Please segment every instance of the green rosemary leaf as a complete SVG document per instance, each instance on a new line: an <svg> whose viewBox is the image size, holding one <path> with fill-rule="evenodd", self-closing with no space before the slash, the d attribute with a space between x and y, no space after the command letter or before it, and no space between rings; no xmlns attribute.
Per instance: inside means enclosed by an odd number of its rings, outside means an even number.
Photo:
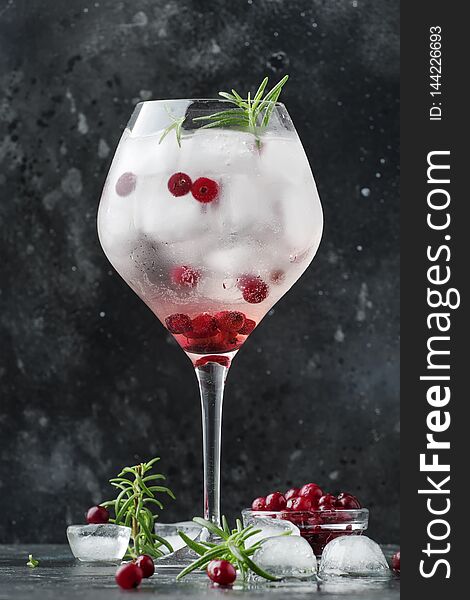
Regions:
<svg viewBox="0 0 470 600"><path fill-rule="evenodd" d="M157 480L164 480L167 478L162 474L156 474L152 475L149 475L143 478L143 480L146 484L148 481Z"/></svg>
<svg viewBox="0 0 470 600"><path fill-rule="evenodd" d="M144 466L146 471L150 469L155 463L161 460L160 457L156 457L145 463L144 462Z"/></svg>
<svg viewBox="0 0 470 600"><path fill-rule="evenodd" d="M229 536L222 529L212 522L199 517L193 517L193 521L209 530L213 534L225 540L227 540Z"/></svg>
<svg viewBox="0 0 470 600"><path fill-rule="evenodd" d="M146 489L149 491L154 491L158 492L165 493L168 495L173 499L175 499L175 495L173 493L170 489L164 486L150 486ZM153 493L152 496L153 498Z"/></svg>
<svg viewBox="0 0 470 600"><path fill-rule="evenodd" d="M157 505L162 511L164 507L163 505L160 501L154 498L145 498L143 501L144 504L148 504L151 503Z"/></svg>
<svg viewBox="0 0 470 600"><path fill-rule="evenodd" d="M222 516L222 525L225 532L229 535L230 535L230 529L227 520L225 516Z"/></svg>
<svg viewBox="0 0 470 600"><path fill-rule="evenodd" d="M123 475L127 473L131 474L135 476L137 475L137 472L136 467L125 467L118 475L118 477L122 477Z"/></svg>
<svg viewBox="0 0 470 600"><path fill-rule="evenodd" d="M136 496L136 494L134 494L128 498L120 508L119 511L116 516L116 521L119 522L122 516L125 512L132 504L133 501Z"/></svg>
<svg viewBox="0 0 470 600"><path fill-rule="evenodd" d="M202 556L189 565L184 569L176 576L176 580L179 580L191 572L207 564L213 559L218 558L223 551L219 546L217 546L209 550Z"/></svg>
<svg viewBox="0 0 470 600"><path fill-rule="evenodd" d="M184 533L184 532L180 531L178 533L181 538L186 544L186 545L198 554L202 556L203 555L207 552L207 547L202 544L197 542L188 536Z"/></svg>
<svg viewBox="0 0 470 600"><path fill-rule="evenodd" d="M268 82L268 77L265 77L259 87L253 99L253 107L251 108L255 109L262 97Z"/></svg>
<svg viewBox="0 0 470 600"><path fill-rule="evenodd" d="M155 534L153 534L153 540L157 541L161 545L165 546L168 549L171 554L174 550L171 544L164 538Z"/></svg>
<svg viewBox="0 0 470 600"><path fill-rule="evenodd" d="M35 559L34 558L32 554L29 554L28 559L28 563L27 561L26 565L31 568L36 568L39 564L39 560Z"/></svg>
<svg viewBox="0 0 470 600"><path fill-rule="evenodd" d="M229 543L229 548L233 555L240 561L248 566L253 572L262 577L268 580L273 581L278 581L278 578L271 575L263 570L251 560L251 558L239 547L234 544Z"/></svg>

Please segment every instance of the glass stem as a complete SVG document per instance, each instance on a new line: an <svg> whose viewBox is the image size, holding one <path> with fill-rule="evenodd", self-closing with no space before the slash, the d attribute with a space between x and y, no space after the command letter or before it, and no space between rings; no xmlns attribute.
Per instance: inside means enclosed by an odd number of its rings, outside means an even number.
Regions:
<svg viewBox="0 0 470 600"><path fill-rule="evenodd" d="M219 525L220 521L220 467L222 410L224 387L228 368L214 362L210 362L202 366L195 368L199 384L201 398L202 416L203 442L204 482L204 518Z"/></svg>

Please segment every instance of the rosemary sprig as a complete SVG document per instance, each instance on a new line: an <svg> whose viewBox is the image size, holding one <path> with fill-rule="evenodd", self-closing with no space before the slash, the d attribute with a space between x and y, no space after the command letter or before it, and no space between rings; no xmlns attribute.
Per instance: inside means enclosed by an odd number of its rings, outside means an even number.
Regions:
<svg viewBox="0 0 470 600"><path fill-rule="evenodd" d="M275 105L289 76L285 75L265 96L265 92L269 79L265 77L253 97L249 91L246 99L241 97L233 88L230 93L226 92L219 92L219 95L229 102L236 105L236 108L231 108L208 115L193 118L193 121L210 121L200 128L233 127L250 131L259 143L259 135L262 129L266 128L269 123ZM164 130L160 138L159 143L174 129L178 145L181 148L181 141L182 129L187 115L177 118L167 109L166 109L172 121L168 127Z"/></svg>
<svg viewBox="0 0 470 600"><path fill-rule="evenodd" d="M176 135L176 139L179 147L181 147L181 143L182 127L185 120L185 114L181 117L177 118L171 113L167 107L165 107L170 118L172 122L163 132L159 140L159 145L167 135L173 130L175 131Z"/></svg>
<svg viewBox="0 0 470 600"><path fill-rule="evenodd" d="M156 516L151 509L155 506L163 510L163 503L155 497L157 493L163 493L175 499L173 492L167 487L155 484L160 480L165 480L165 476L159 473L149 474L156 462L160 460L157 456L148 462L125 468L116 477L109 480L112 486L116 488L119 492L115 499L100 503L103 507L111 508L114 512L114 518L110 519L111 523L131 527L131 541L125 557L134 558L141 554L148 554L156 559L164 555L161 549L162 544L172 553L173 547L164 539L154 533L154 527Z"/></svg>
<svg viewBox="0 0 470 600"><path fill-rule="evenodd" d="M39 564L39 560L35 559L34 558L32 554L29 554L28 559L28 563L27 561L26 565L31 568L36 568Z"/></svg>
<svg viewBox="0 0 470 600"><path fill-rule="evenodd" d="M175 578L179 580L196 569L205 569L211 560L217 559L230 561L240 572L244 580L250 570L267 580L274 581L278 579L265 571L253 562L251 557L261 545L261 541L255 543L250 548L245 548L245 542L250 537L261 532L261 529L255 529L253 524L243 528L241 521L236 519L236 529L230 529L225 517L222 517L222 528L211 522L196 516L193 521L204 527L211 533L220 538L220 542L216 543L200 541L196 542L182 532L178 533L188 547L198 554L199 558L186 567Z"/></svg>
<svg viewBox="0 0 470 600"><path fill-rule="evenodd" d="M202 121L206 120L210 122L203 126L204 128L223 127L234 127L247 129L258 138L260 131L268 125L276 102L277 102L284 86L288 79L288 75L286 75L264 96L268 81L268 77L264 78L254 95L249 92L246 99L242 98L233 88L230 93L226 92L219 92L219 95L231 103L236 105L236 108L229 109L205 116L195 117L193 121Z"/></svg>

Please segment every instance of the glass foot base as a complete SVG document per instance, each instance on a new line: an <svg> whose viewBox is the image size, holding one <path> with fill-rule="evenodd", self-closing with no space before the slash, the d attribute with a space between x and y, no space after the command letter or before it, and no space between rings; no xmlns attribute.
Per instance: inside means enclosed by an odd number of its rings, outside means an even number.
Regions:
<svg viewBox="0 0 470 600"><path fill-rule="evenodd" d="M200 556L188 547L186 546L168 555L165 556L155 561L155 566L157 573L161 570L168 574L173 571L175 575L190 564Z"/></svg>

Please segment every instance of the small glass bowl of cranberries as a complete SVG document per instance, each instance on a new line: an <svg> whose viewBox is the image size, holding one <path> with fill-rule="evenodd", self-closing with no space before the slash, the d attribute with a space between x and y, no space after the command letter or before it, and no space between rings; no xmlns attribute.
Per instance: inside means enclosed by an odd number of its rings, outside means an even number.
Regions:
<svg viewBox="0 0 470 600"><path fill-rule="evenodd" d="M256 528L256 518L264 519L264 523L267 517L288 520L299 528L301 536L309 542L316 556L320 557L326 544L335 538L346 535L361 535L368 527L369 510L364 508L358 509L343 509L321 510L295 511L284 510L278 511L254 511L248 508L242 511L244 525L253 524Z"/></svg>
<svg viewBox="0 0 470 600"><path fill-rule="evenodd" d="M244 525L252 524L256 525L256 518L260 518L260 528L266 521L266 517L287 520L298 527L301 536L309 542L316 556L320 557L326 544L335 538L346 535L360 535L368 528L369 510L362 507L358 499L351 494L343 492L336 496L325 492L315 483L308 483L299 488L292 488L284 493L278 492L273 492L264 497L256 498L253 502L251 508L242 511Z"/></svg>

